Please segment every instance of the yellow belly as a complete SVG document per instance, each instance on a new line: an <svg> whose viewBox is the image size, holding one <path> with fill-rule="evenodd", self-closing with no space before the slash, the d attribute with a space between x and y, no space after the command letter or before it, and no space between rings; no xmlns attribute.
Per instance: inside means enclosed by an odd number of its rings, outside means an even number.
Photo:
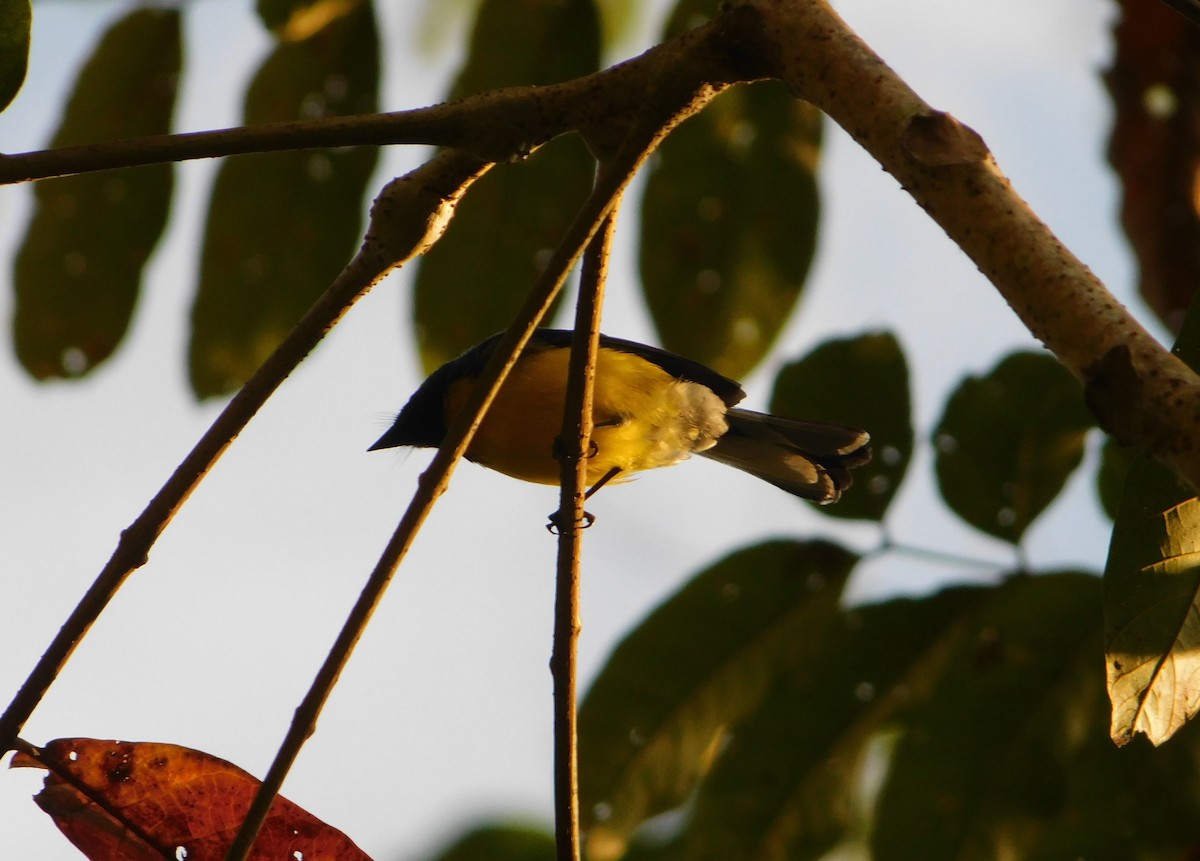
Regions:
<svg viewBox="0 0 1200 861"><path fill-rule="evenodd" d="M593 484L615 468L626 474L673 464L709 447L725 431L724 404L706 386L675 379L659 367L631 354L605 349L598 355L593 411L595 453L588 462L587 484ZM519 479L544 484L559 484L561 463L554 457L555 442L561 431L569 350L536 349L519 360L498 394L465 456L471 460ZM448 416L456 414L475 383L465 379L452 386L447 398Z"/></svg>

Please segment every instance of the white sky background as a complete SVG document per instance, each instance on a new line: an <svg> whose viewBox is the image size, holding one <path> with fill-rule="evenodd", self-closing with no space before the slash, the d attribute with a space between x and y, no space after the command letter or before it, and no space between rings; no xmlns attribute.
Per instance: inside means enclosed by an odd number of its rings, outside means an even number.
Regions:
<svg viewBox="0 0 1200 861"><path fill-rule="evenodd" d="M35 745L63 735L167 741L219 754L259 775L265 772L302 696L399 517L429 455L365 452L418 383L420 374L405 319L411 296L408 273L399 273L361 302L242 435L182 511L85 641L22 734ZM377 860L419 858L481 816L525 813L548 823L551 808L550 683L554 542L542 526L557 494L464 464L407 559L285 787L286 795L347 833ZM194 287L201 218L215 162L178 165L177 194L167 238L152 262L130 335L117 355L84 383L35 385L5 349L0 358L0 704L8 701L129 524L218 412L220 403L195 404L186 390L186 328ZM1110 116L1099 73L1108 56L1110 4L1081 0L992 3L932 0L903 4L840 0L839 12L925 99L980 131L1017 189L1076 253L1145 321L1150 318L1132 297L1130 260L1116 225L1117 187L1103 157ZM1008 350L1036 346L990 285L880 168L831 125L821 175L824 208L819 253L802 305L769 363L745 381L751 407L765 405L775 368L826 339L884 326L898 331L914 374L918 436L926 438L961 373L988 371ZM742 474L700 459L600 494L589 506L599 521L586 536L581 659L586 683L620 635L694 572L734 549L774 537L834 536L864 550L878 541L877 529L829 519ZM185 9L186 71L175 127L187 131L236 125L245 84L270 46L246 0L195 0ZM39 3L26 89L0 118L0 151L41 148L56 124L66 89L97 35L125 3ZM449 28L434 53L419 46L424 1L381 2L381 30L387 40L385 110L438 102L459 61L461 30ZM921 447L887 524L896 540L1006 562L1007 547L975 533L934 500L931 451ZM1026 551L1035 566L1103 565L1107 537L1088 472L1028 536ZM29 799L42 782L38 772L0 772L0 812L7 857L70 861L80 857ZM993 575L888 556L864 566L850 586L857 600ZM632 204L624 215L604 331L645 341L654 337L636 290ZM29 188L0 190L0 257L9 260L28 218ZM667 4L659 3L610 63L651 44ZM373 187L416 163L420 152L395 149L384 156ZM11 319L8 270L0 294L0 319Z"/></svg>

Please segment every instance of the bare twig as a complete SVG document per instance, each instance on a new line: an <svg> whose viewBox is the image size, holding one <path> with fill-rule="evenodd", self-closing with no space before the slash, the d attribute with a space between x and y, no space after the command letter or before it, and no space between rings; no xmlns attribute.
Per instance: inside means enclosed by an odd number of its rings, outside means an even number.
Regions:
<svg viewBox="0 0 1200 861"><path fill-rule="evenodd" d="M559 529L553 654L550 663L554 684L555 813L557 861L576 861L580 857L577 742L577 643L581 628L579 602L581 570L582 532L585 525L584 501L591 445L593 393L603 296L615 222L615 207L584 253L568 375L563 424L560 442L563 453L560 506L555 522Z"/></svg>
<svg viewBox="0 0 1200 861"><path fill-rule="evenodd" d="M227 857L227 861L244 861L272 803L306 739L314 732L316 720L351 653L396 570L437 498L445 491L456 462L462 457L502 382L551 305L573 265L608 215L641 164L667 131L711 97L707 92L692 97L657 121L638 124L651 127L649 133L631 138L612 161L612 171L600 174L596 186L567 231L512 324L493 351L472 392L448 430L442 445L419 481L418 488L299 708Z"/></svg>
<svg viewBox="0 0 1200 861"><path fill-rule="evenodd" d="M60 630L0 719L0 751L7 750L73 650L131 572L145 563L151 546L199 482L269 397L353 303L387 273L411 257L423 253L440 235L460 195L489 166L472 157L449 151L389 185L374 204L373 219L360 252L259 369L237 393L136 520L122 533L115 552Z"/></svg>

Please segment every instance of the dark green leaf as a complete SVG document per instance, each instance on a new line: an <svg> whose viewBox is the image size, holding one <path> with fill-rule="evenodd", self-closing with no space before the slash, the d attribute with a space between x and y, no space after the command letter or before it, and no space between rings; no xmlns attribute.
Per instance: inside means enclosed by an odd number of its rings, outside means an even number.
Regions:
<svg viewBox="0 0 1200 861"><path fill-rule="evenodd" d="M877 805L872 845L876 861L892 859L980 859L1021 858L1046 824L1060 816L1068 802L1073 764L1092 733L1103 732L1103 692L1097 667L1100 659L1099 579L1079 573L1012 578L988 597L968 632L970 648L961 648L941 676L936 688L906 720L907 728L892 757L890 770Z"/></svg>
<svg viewBox="0 0 1200 861"><path fill-rule="evenodd" d="M855 824L862 768L870 739L897 713L916 704L924 692L932 688L947 661L960 650L969 618L987 590L975 588L952 590L921 600L901 599L844 613L820 652L801 670L774 687L761 709L735 728L732 737L701 787L683 842L687 861L724 861L728 859L818 859L844 838Z"/></svg>
<svg viewBox="0 0 1200 861"><path fill-rule="evenodd" d="M556 857L554 836L541 829L512 823L489 823L472 829L436 855L432 861L552 861Z"/></svg>
<svg viewBox="0 0 1200 861"><path fill-rule="evenodd" d="M1101 461L1097 476L1097 489L1101 506L1110 519L1116 518L1122 496L1129 472L1136 457L1136 449L1121 445L1111 438L1106 438L1101 451Z"/></svg>
<svg viewBox="0 0 1200 861"><path fill-rule="evenodd" d="M265 359L343 267L361 237L365 188L377 158L375 147L285 152L230 158L222 166L214 186L203 247L198 291L193 308L190 365L192 387L199 397L217 396L236 389ZM280 42L259 71L248 92L245 114L247 124L311 117L364 113L376 110L379 69L377 32L370 2L353 4L307 39Z"/></svg>
<svg viewBox="0 0 1200 861"><path fill-rule="evenodd" d="M164 230L171 199L173 168L165 164L46 180L36 184L33 217L15 261L14 341L22 365L36 378L81 376L112 354L126 333L138 295L143 267ZM164 9L138 9L121 19L107 32L79 74L52 146L64 146L167 133L170 127L181 60L178 12Z"/></svg>
<svg viewBox="0 0 1200 861"><path fill-rule="evenodd" d="M649 171L643 200L640 269L647 301L664 346L735 378L744 375L766 355L798 299L814 253L818 220L818 193L815 178L821 135L821 115L813 106L792 98L778 82L765 82L731 89L672 133L663 143Z"/></svg>
<svg viewBox="0 0 1200 861"><path fill-rule="evenodd" d="M26 72L30 40L31 11L30 0L0 0L0 111L8 106L21 88Z"/></svg>
<svg viewBox="0 0 1200 861"><path fill-rule="evenodd" d="M882 519L904 476L913 451L913 436L908 368L903 350L892 333L880 332L825 342L801 360L785 365L777 375L770 411L783 416L831 421L867 430L872 436L873 461L854 471L854 485L836 505L817 507L822 513L849 518Z"/></svg>
<svg viewBox="0 0 1200 861"><path fill-rule="evenodd" d="M677 129L661 145L651 165L643 198L639 264L647 301L663 346L738 379L765 356L798 300L814 253L820 201L815 176L821 145L822 115L813 106L794 99L775 81L731 89ZM668 38L703 24L720 12L720 0L679 0L669 19L663 36Z"/></svg>
<svg viewBox="0 0 1200 861"><path fill-rule="evenodd" d="M773 680L820 648L826 631L835 619L841 589L857 557L831 544L779 541L739 551L704 572L650 616L620 644L590 690L579 714L581 813L594 857L618 857L634 828L649 816L681 804L708 768L729 724L756 708Z"/></svg>
<svg viewBox="0 0 1200 861"><path fill-rule="evenodd" d="M553 141L524 162L495 169L478 181L460 205L447 233L420 264L415 290L414 313L423 364L430 371L509 324L590 188L595 164L582 143L573 137ZM599 24L592 0L538 0L513 4L507 0L488 0L480 7L467 61L450 95L456 97L494 88L524 84L549 84L594 72L599 62Z"/></svg>
<svg viewBox="0 0 1200 861"><path fill-rule="evenodd" d="M967 377L950 398L936 433L938 479L943 498L960 517L984 532L1016 544L1029 526L1059 493L1082 457L1085 434L1093 423L1075 379L1047 354L1015 353L1002 360L986 377Z"/></svg>
<svg viewBox="0 0 1200 861"><path fill-rule="evenodd" d="M1118 749L1107 736L1103 699L1085 745L1068 770L1068 800L1037 838L1037 844L1021 857L1026 861L1060 861L1064 859L1105 859L1109 861L1176 861L1193 857L1200 840L1200 733L1195 723L1187 727L1167 747L1156 749L1142 742ZM1091 673L1095 670L1088 666L1082 672Z"/></svg>

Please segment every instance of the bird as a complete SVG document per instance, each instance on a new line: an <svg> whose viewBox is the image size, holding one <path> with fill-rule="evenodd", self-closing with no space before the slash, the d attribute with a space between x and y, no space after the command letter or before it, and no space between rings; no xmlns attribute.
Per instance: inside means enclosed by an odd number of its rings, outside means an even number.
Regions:
<svg viewBox="0 0 1200 861"><path fill-rule="evenodd" d="M651 346L602 334L599 340L594 387L593 426L587 472L588 496L611 481L622 482L642 471L676 464L695 454L737 468L795 496L821 504L835 503L852 482L850 470L871 460L869 433L829 422L794 419L735 407L746 396L740 384L700 363ZM559 485L561 473L557 443L562 425L572 330L537 328L500 389L465 453L466 459L526 482ZM438 368L417 388L387 431L368 449L439 446L503 333L499 332Z"/></svg>

